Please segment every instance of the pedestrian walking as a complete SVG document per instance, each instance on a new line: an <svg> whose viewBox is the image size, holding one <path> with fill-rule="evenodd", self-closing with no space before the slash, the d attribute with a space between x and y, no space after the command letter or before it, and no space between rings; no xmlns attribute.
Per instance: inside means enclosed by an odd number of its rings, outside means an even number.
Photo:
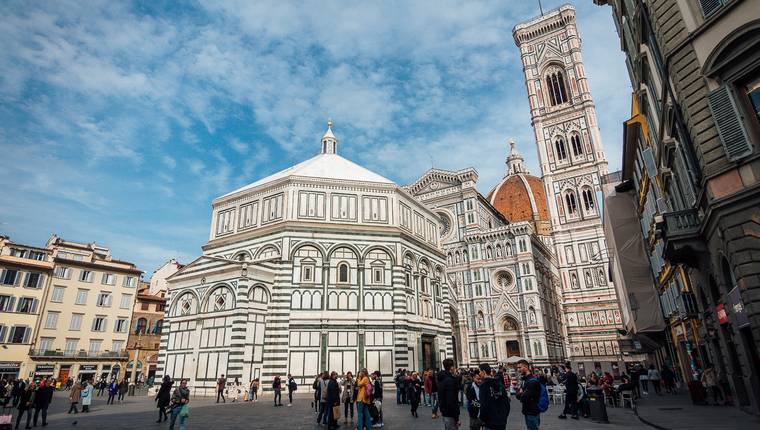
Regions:
<svg viewBox="0 0 760 430"><path fill-rule="evenodd" d="M461 384L461 379L455 367L452 359L448 358L443 360L443 369L438 374L434 376L436 389L431 395L434 407L433 418L438 418L437 409L440 405L440 410L443 420L445 430L456 430L460 423L460 410L458 394Z"/></svg>
<svg viewBox="0 0 760 430"><path fill-rule="evenodd" d="M375 371L372 375L372 401L373 405L377 411L377 419L372 423L374 427L384 427L383 416L383 385L380 371Z"/></svg>
<svg viewBox="0 0 760 430"><path fill-rule="evenodd" d="M40 385L37 390L34 401L34 410L33 426L37 426L39 416L41 415L42 426L47 426L47 414L48 408L52 401L54 393L54 385L51 385L50 381L42 380Z"/></svg>
<svg viewBox="0 0 760 430"><path fill-rule="evenodd" d="M355 387L355 382L353 378L353 375L350 371L346 373L346 376L343 381L342 399L341 399L344 406L344 423L347 423L350 415L351 421L353 421L354 415L354 402L356 398Z"/></svg>
<svg viewBox="0 0 760 430"><path fill-rule="evenodd" d="M92 403L92 399L94 392L94 387L91 381L82 381L82 389L80 393L82 406L82 412L89 413L89 408Z"/></svg>
<svg viewBox="0 0 760 430"><path fill-rule="evenodd" d="M540 425L540 411L538 405L541 393L540 381L532 375L530 365L526 360L520 360L517 364L517 370L522 379L522 388L518 391L517 398L522 402L522 413L524 416L527 430L538 430Z"/></svg>
<svg viewBox="0 0 760 430"><path fill-rule="evenodd" d="M221 398L223 402L223 403L227 403L224 395L224 391L226 387L226 379L224 374L223 373L217 381L217 392L216 403L219 403L219 399Z"/></svg>
<svg viewBox="0 0 760 430"><path fill-rule="evenodd" d="M508 417L510 410L509 393L507 388L504 384L504 379L501 373L494 374L490 366L486 363L479 364L481 383L479 388L480 420L484 429L491 430L505 430Z"/></svg>
<svg viewBox="0 0 760 430"><path fill-rule="evenodd" d="M179 417L179 430L186 430L185 421L189 417L188 407L190 392L187 386L187 380L181 379L179 387L175 388L171 396L171 418L169 426L170 430L174 430L174 425Z"/></svg>
<svg viewBox="0 0 760 430"><path fill-rule="evenodd" d="M676 390L675 381L676 376L672 369L671 370L669 366L665 365L662 369L661 374L664 390L668 393L672 394L676 394Z"/></svg>
<svg viewBox="0 0 760 430"><path fill-rule="evenodd" d="M101 377L101 378L97 385L98 390L97 395L97 396L101 397L103 393L106 388L107 388L108 384L105 377Z"/></svg>
<svg viewBox="0 0 760 430"><path fill-rule="evenodd" d="M24 391L19 398L19 402L17 407L18 411L15 428L18 429L24 414L26 414L26 429L31 429L32 410L34 405L36 390L36 385L32 382L27 385Z"/></svg>
<svg viewBox="0 0 760 430"><path fill-rule="evenodd" d="M281 380L279 376L275 376L273 382L272 386L274 394L274 405L275 407L280 406L282 406L281 399L281 395L282 385Z"/></svg>
<svg viewBox="0 0 760 430"><path fill-rule="evenodd" d="M18 406L20 399L24 392L24 387L22 386L22 382L18 380L14 380L11 388L12 404L15 408Z"/></svg>
<svg viewBox="0 0 760 430"><path fill-rule="evenodd" d="M236 376L234 380L233 381L229 386L227 390L228 397L231 398L232 403L236 402L240 394L240 383L237 377Z"/></svg>
<svg viewBox="0 0 760 430"><path fill-rule="evenodd" d="M78 403L81 401L81 385L78 383L73 383L69 391L69 395L70 407L68 411L68 415L72 413L76 414L79 412L77 408Z"/></svg>
<svg viewBox="0 0 760 430"><path fill-rule="evenodd" d="M330 377L328 372L323 372L321 378L319 382L319 411L317 419L317 424L327 424L328 419L329 415L327 400L327 387L329 383L329 379Z"/></svg>
<svg viewBox="0 0 760 430"><path fill-rule="evenodd" d="M107 405L111 404L112 405L116 396L118 392L118 384L115 379L108 384L107 391L108 397L107 401Z"/></svg>
<svg viewBox="0 0 760 430"><path fill-rule="evenodd" d="M410 379L407 383L407 396L410 406L410 411L413 417L418 418L417 410L419 406L420 402L420 398L423 391L423 384L420 378L420 375L416 372L412 372Z"/></svg>
<svg viewBox="0 0 760 430"><path fill-rule="evenodd" d="M164 375L161 385L158 391L154 400L156 401L159 412L159 416L156 423L160 423L167 420L168 418L167 408L170 406L171 395L172 391L171 391L173 383L169 375Z"/></svg>
<svg viewBox="0 0 760 430"><path fill-rule="evenodd" d="M314 381L312 387L314 391L314 398L312 404L315 414L319 413L321 393L321 386L322 374L317 374Z"/></svg>
<svg viewBox="0 0 760 430"><path fill-rule="evenodd" d="M335 429L339 427L338 420L340 416L340 386L337 380L337 372L332 371L328 380L326 401L328 408L328 429Z"/></svg>
<svg viewBox="0 0 760 430"><path fill-rule="evenodd" d="M250 382L249 391L249 402L253 402L257 401L257 398L259 386L259 380L260 379L256 378Z"/></svg>
<svg viewBox="0 0 760 430"><path fill-rule="evenodd" d="M357 430L371 430L371 418L369 410L369 406L371 402L372 393L372 389L366 369L362 369L357 373L356 384L357 393L356 397L357 417Z"/></svg>
<svg viewBox="0 0 760 430"><path fill-rule="evenodd" d="M124 377L119 384L118 387L118 399L119 403L123 403L124 399L125 396L128 390L128 383Z"/></svg>
<svg viewBox="0 0 760 430"><path fill-rule="evenodd" d="M466 385L465 396L467 400L467 410L470 421L470 430L481 430L482 424L479 417L480 411L480 387L482 379L481 378L479 372L472 372L474 373L471 377L470 383ZM441 413L445 413L443 409ZM444 416L444 424L445 422L445 414ZM444 396L438 396L442 398Z"/></svg>
<svg viewBox="0 0 760 430"><path fill-rule="evenodd" d="M399 368L394 376L394 384L396 388L396 400L397 404L402 404L401 381L403 377L403 372L401 368Z"/></svg>
<svg viewBox="0 0 760 430"><path fill-rule="evenodd" d="M293 378L291 374L288 374L287 378L288 378L287 384L288 392L288 398L289 402L287 406L291 407L293 403L293 395L297 390L298 387L296 382L294 378Z"/></svg>
<svg viewBox="0 0 760 430"><path fill-rule="evenodd" d="M659 372L656 368L654 364L651 364L647 373L648 380L652 385L654 390L657 395L661 395L661 377Z"/></svg>
<svg viewBox="0 0 760 430"><path fill-rule="evenodd" d="M565 396L564 408L562 414L558 416L561 419L566 419L569 413L573 419L579 419L578 414L578 386L579 384L577 376L573 371L570 362L567 362L564 368L565 370L564 376Z"/></svg>
<svg viewBox="0 0 760 430"><path fill-rule="evenodd" d="M438 373L431 371L431 390L430 399L432 410L432 419L436 419L439 418L439 405L438 382ZM459 406L458 399L457 400L457 406ZM459 387L457 387L457 392L459 391ZM453 367L453 360L452 362L452 369Z"/></svg>

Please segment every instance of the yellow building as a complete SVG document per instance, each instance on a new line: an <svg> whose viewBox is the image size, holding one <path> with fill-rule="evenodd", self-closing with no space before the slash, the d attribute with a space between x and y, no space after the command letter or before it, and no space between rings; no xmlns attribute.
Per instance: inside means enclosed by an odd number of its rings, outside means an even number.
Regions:
<svg viewBox="0 0 760 430"><path fill-rule="evenodd" d="M29 366L28 354L39 327L40 318L47 289L53 270L50 250L14 243L6 236L0 236L0 379L8 380L28 377L33 374L34 366Z"/></svg>
<svg viewBox="0 0 760 430"><path fill-rule="evenodd" d="M141 272L134 264L113 259L108 248L92 243L81 243L63 240L54 234L47 242L46 249L53 259L53 275L45 299L38 332L29 354L36 373L42 376L53 376L60 380L70 377L77 379L88 378L92 379L122 377L127 359L126 347L130 329L130 323Z"/></svg>

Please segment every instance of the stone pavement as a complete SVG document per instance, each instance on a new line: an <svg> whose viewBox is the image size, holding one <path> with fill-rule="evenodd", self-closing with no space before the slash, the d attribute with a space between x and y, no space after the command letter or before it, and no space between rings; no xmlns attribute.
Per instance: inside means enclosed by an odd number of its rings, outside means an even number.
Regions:
<svg viewBox="0 0 760 430"><path fill-rule="evenodd" d="M190 417L187 422L188 430L201 429L327 430L325 426L315 425L316 416L310 408L310 395L302 394L296 397L293 407L272 407L271 398L266 397L255 403L236 403L216 404L212 398L191 398ZM67 415L68 404L66 392L57 392L50 410L48 429L100 429L113 430L122 429L161 430L168 429L168 424L156 424L157 410L151 398L144 396L127 398L125 404L105 405L106 397L95 397L90 414ZM637 420L631 409L608 409L611 424L597 424L587 420L559 420L557 416L561 406L553 405L542 417L541 430L566 429L572 430L589 429L644 429L649 428ZM397 405L393 398L384 407L385 430L409 429L420 430L442 430L442 421L430 419L430 408L420 406L418 419L414 419L409 412L408 405ZM525 428L519 402L512 398L508 430ZM463 410L461 430L468 429L468 419ZM346 425L341 421L343 429L355 428L355 423Z"/></svg>
<svg viewBox="0 0 760 430"><path fill-rule="evenodd" d="M640 420L659 430L701 429L717 430L728 429L739 429L743 430L760 429L760 417L750 415L734 407L693 405L687 392L682 392L676 395L664 394L658 397L652 393L637 401L637 410Z"/></svg>

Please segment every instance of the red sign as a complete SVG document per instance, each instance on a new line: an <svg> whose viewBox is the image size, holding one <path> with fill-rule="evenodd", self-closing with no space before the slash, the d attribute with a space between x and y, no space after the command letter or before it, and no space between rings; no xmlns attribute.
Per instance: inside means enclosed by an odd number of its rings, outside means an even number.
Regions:
<svg viewBox="0 0 760 430"><path fill-rule="evenodd" d="M718 321L721 325L729 322L728 318L727 313L723 304L720 304L716 306L716 313L718 320Z"/></svg>

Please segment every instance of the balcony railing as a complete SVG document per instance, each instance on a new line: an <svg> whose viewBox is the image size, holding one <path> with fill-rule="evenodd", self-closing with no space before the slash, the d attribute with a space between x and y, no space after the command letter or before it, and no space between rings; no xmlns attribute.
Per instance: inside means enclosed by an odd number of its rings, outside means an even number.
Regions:
<svg viewBox="0 0 760 430"><path fill-rule="evenodd" d="M118 352L114 351L92 352L83 350L75 351L47 350L45 349L30 349L30 356L34 358L67 358L90 359L106 358L119 359L128 359L128 355L126 351L122 351Z"/></svg>
<svg viewBox="0 0 760 430"><path fill-rule="evenodd" d="M689 209L685 210L663 213L664 225L662 235L665 246L663 256L672 263L682 263L690 266L695 267L699 264L698 257L705 249L704 241L702 241L699 234L701 221L698 214L697 209Z"/></svg>

